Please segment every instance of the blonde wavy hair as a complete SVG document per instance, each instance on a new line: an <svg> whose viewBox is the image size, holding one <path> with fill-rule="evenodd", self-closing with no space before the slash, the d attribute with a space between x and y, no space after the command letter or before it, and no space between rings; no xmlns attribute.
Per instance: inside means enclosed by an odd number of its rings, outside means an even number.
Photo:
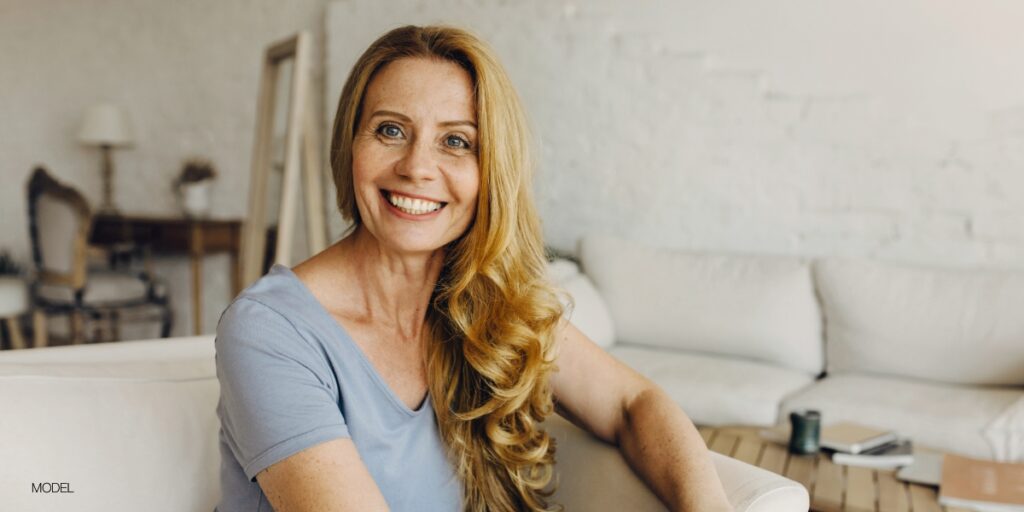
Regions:
<svg viewBox="0 0 1024 512"><path fill-rule="evenodd" d="M466 69L473 81L477 116L480 186L475 217L465 233L445 247L445 262L426 315L428 384L440 431L457 474L463 482L465 511L547 510L554 465L554 441L538 424L554 410L548 374L554 370L554 337L563 309L555 290L545 281L546 261L541 229L531 194L532 161L529 151L529 135L520 101L501 64L483 41L462 29L440 26L406 26L390 31L375 41L356 62L344 86L338 105L332 136L331 163L339 211L356 227L361 223L352 183L353 145L367 88L376 73L389 63L402 58L431 58L454 62Z"/></svg>

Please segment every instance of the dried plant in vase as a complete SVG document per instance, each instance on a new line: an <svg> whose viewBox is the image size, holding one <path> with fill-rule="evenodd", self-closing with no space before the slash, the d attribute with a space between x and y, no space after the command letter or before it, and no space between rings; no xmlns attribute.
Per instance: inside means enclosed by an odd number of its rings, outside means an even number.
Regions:
<svg viewBox="0 0 1024 512"><path fill-rule="evenodd" d="M187 217L196 218L203 218L208 216L210 208L210 187L217 174L212 164L209 160L198 158L193 158L185 161L181 172L174 183L183 212Z"/></svg>

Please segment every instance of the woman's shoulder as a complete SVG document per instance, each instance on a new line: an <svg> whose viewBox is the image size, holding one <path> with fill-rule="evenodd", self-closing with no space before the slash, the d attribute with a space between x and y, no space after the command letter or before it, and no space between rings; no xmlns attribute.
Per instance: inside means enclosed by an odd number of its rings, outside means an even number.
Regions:
<svg viewBox="0 0 1024 512"><path fill-rule="evenodd" d="M236 296L226 308L225 313L234 309L246 309L246 305L257 303L268 309L284 314L302 298L299 287L301 283L296 281L294 275L288 267L280 264L274 264L268 272Z"/></svg>
<svg viewBox="0 0 1024 512"><path fill-rule="evenodd" d="M267 273L235 297L220 315L217 328L218 337L230 337L239 331L249 333L263 331L275 331L279 334L286 333L298 334L302 326L309 324L309 316L315 312L310 303L311 298L301 283L288 267L276 263Z"/></svg>
<svg viewBox="0 0 1024 512"><path fill-rule="evenodd" d="M221 315L217 325L215 341L219 371L226 374L236 371L252 371L257 368L294 363L313 371L321 378L327 378L330 372L325 356L321 331L316 328L316 317L310 317L312 309L292 281L294 277L281 273L288 268L275 265L270 272L236 297Z"/></svg>

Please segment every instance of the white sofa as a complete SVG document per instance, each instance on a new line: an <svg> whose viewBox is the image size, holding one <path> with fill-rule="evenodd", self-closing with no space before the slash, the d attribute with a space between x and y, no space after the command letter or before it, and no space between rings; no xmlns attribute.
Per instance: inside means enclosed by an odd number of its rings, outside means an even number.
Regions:
<svg viewBox="0 0 1024 512"><path fill-rule="evenodd" d="M0 509L23 511L138 511L209 512L219 500L218 420L215 411L220 389L215 374L213 336L203 336L0 352ZM557 417L547 424L559 442L558 457L559 490L554 499L571 511L657 511L665 509L632 473L615 450ZM808 510L808 494L800 484L719 454L711 454L730 499L738 512L792 512ZM32 484L63 484L70 493L32 493Z"/></svg>
<svg viewBox="0 0 1024 512"><path fill-rule="evenodd" d="M664 387L698 425L771 425L785 421L790 411L804 407L821 410L825 424L847 420L894 429L921 444L965 455L1008 461L1024 461L1024 271L934 269L882 262L841 259L808 260L793 257L707 254L652 248L608 236L589 236L580 241L577 264L561 259L550 265L550 279L564 287L575 300L572 322L614 355Z"/></svg>

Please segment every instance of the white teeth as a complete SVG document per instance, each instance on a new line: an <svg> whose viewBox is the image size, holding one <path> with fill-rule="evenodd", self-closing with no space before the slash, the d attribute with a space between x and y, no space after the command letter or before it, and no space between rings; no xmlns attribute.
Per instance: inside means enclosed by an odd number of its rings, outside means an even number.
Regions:
<svg viewBox="0 0 1024 512"><path fill-rule="evenodd" d="M403 196L399 196L389 192L388 195L389 202L403 211L410 214L416 215L420 215L432 212L440 208L442 204L435 202L410 198Z"/></svg>

